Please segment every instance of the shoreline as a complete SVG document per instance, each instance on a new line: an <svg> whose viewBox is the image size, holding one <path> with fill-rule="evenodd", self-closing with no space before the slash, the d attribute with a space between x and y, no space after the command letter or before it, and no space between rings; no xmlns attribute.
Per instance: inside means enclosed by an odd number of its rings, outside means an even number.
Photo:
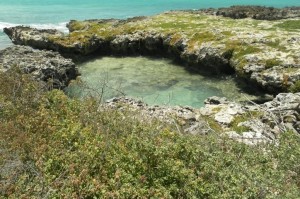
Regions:
<svg viewBox="0 0 300 199"><path fill-rule="evenodd" d="M95 56L112 55L130 56L139 55L145 56L154 55L180 61L182 65L194 70L208 70L217 77L223 74L234 74L248 84L257 85L277 96L271 101L258 105L251 101L245 105L214 97L207 99L199 121L189 117L184 119L185 128L189 133L198 132L202 126L203 118L209 118L210 121L224 132L228 132L234 139L241 140L250 136L254 139L258 136L265 142L276 139L280 129L290 129L295 132L300 132L299 113L299 104L300 90L294 90L295 94L285 92L300 82L300 65L296 63L300 61L300 57L289 57L293 54L295 49L300 49L300 30L296 29L289 30L282 26L291 21L289 19L270 21L245 18L244 10L234 10L233 18L237 16L243 19L233 19L226 17L187 11L175 11L149 17L137 17L124 20L110 19L78 21L71 21L68 25L71 34L66 35L56 30L40 30L28 27L19 26L5 29L6 34L8 34L14 43L20 45L26 45L40 49L44 52L53 52L62 54L75 60L90 59ZM121 98L111 102L124 103L120 107L137 104L135 100ZM67 76L66 83L77 76L73 64L71 76ZM137 106L146 109L147 115L151 113L152 108L145 105ZM169 107L170 112L175 111L175 115L183 111L174 107ZM235 133L240 130L240 126L243 126L242 137ZM300 17L295 18L291 22L300 22ZM278 53L282 53L280 60L276 62ZM270 54L275 56L276 60L270 59ZM64 62L70 59L59 57ZM190 109L198 114L199 110ZM271 34L280 31L280 35ZM162 107L156 107L160 110L166 110ZM189 120L198 122L188 123ZM253 13L247 13L253 17ZM66 64L69 69L70 64ZM265 30L266 25L269 29Z"/></svg>
<svg viewBox="0 0 300 199"><path fill-rule="evenodd" d="M101 20L71 21L68 26L71 34L67 35L57 30L40 30L29 27L13 27L4 29L15 44L0 51L0 197L15 198L285 198L295 198L300 195L300 147L300 17L272 21L252 19L265 16L270 19L276 15L258 15L243 10L220 12L233 18L186 11L175 11L148 17L137 17L124 20ZM140 78L154 85L153 93L166 85L173 89L176 84L184 88L189 87L191 93L200 90L205 84L193 73L206 72L204 79L214 82L226 73L235 76L248 85L258 85L276 96L266 101L255 102L247 98L247 103L235 102L222 97L211 96L204 100L205 107L150 105L135 98L117 97L104 101L105 86L99 86L99 76L94 77L100 89L98 95L80 99L66 94L64 88L80 75L79 62L104 55L135 56L151 56L166 57L170 60L181 62L181 66L190 71L193 77L187 76L186 71L175 66L170 70L164 69L161 61L157 67L152 63L147 65L145 58L137 62L136 67L122 59L119 64L115 59L100 63L96 62L89 72L97 75L98 65L106 66L113 63L112 78L102 70L107 79L117 79L118 75L126 80L133 80L134 85L144 85ZM183 94L179 96L192 101L200 98ZM127 78L122 68L130 69L133 76ZM192 87L184 83L186 79L197 83ZM223 90L235 94L231 84ZM108 89L115 89L103 80ZM183 76L175 76L181 69ZM80 78L73 83L83 83ZM226 87L228 80L220 85Z"/></svg>
<svg viewBox="0 0 300 199"><path fill-rule="evenodd" d="M71 20L67 26L71 32L67 35L57 30L39 30L34 28L19 26L4 29L5 33L10 37L15 44L28 45L40 49L56 50L65 56L78 60L91 58L88 56L118 55L125 56L132 55L161 56L175 60L197 71L207 70L218 75L223 73L234 74L248 82L259 87L270 93L276 94L293 90L297 91L300 80L300 58L296 53L300 48L300 34L298 29L300 22L300 8L287 9L279 9L260 7L237 7L215 10L185 11L171 11L149 17L135 17L124 20L114 19L106 19L79 21ZM269 20L260 20L264 18ZM274 20L278 18L282 20Z"/></svg>

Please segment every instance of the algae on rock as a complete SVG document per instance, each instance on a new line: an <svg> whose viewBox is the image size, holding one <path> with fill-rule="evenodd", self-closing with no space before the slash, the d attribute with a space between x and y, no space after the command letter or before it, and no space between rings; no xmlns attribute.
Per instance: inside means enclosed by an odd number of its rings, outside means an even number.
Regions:
<svg viewBox="0 0 300 199"><path fill-rule="evenodd" d="M298 26L300 20L296 12L292 16L296 18L267 21L248 18L242 19L235 19L209 14L209 11L172 11L149 17L140 17L124 20L111 19L101 20L71 21L68 25L71 34L65 35L49 31L45 31L21 27L6 28L5 31L15 43L29 45L35 47L56 50L63 54L74 55L102 54L106 53L127 55L136 54L162 55L181 60L194 68L217 72L230 72L234 69L239 76L247 79L257 84L266 90L276 93L289 90L300 78L300 57L296 55L300 48L300 30ZM255 19L257 9L251 10ZM293 73L287 72L290 68L294 69ZM280 18L288 18L287 15Z"/></svg>

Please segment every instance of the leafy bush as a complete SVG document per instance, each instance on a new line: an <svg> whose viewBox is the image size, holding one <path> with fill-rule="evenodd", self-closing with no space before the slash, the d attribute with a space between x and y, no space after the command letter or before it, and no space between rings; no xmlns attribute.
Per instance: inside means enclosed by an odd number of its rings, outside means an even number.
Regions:
<svg viewBox="0 0 300 199"><path fill-rule="evenodd" d="M300 166L299 162L300 154L300 137L290 132L284 133L277 144L264 145L253 147L242 144L218 135L199 136L185 135L177 132L174 127L155 120L145 122L137 118L143 117L138 113L127 110L119 111L99 107L95 100L89 99L82 101L68 98L62 91L54 90L47 92L42 91L40 87L29 78L21 74L0 74L0 81L1 85L0 90L1 107L0 140L6 140L0 146L2 151L10 151L16 154L14 158L22 162L21 168L14 175L13 179L5 178L4 171L0 169L0 185L0 193L3 197L12 198L297 198L300 194ZM0 166L6 165L10 163L7 158L3 158ZM14 89L18 88L17 95Z"/></svg>

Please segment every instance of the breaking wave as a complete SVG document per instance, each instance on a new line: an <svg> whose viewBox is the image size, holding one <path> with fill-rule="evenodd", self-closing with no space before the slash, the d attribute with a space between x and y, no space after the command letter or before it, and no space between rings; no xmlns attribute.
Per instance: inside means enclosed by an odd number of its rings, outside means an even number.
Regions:
<svg viewBox="0 0 300 199"><path fill-rule="evenodd" d="M62 32L68 33L68 30L66 26L67 22L63 22L54 24L51 23L47 24L19 24L4 22L0 22L0 32L3 32L3 28L8 27L12 27L20 25L29 26L33 28L42 29L54 29L58 30Z"/></svg>

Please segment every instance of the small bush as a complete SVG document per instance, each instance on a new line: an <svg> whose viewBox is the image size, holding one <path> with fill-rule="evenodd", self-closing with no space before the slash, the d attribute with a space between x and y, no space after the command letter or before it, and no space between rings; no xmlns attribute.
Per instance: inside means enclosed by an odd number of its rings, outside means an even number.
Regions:
<svg viewBox="0 0 300 199"><path fill-rule="evenodd" d="M300 153L300 136L289 132L284 133L277 144L263 145L254 147L248 146L214 134L203 136L184 135L177 132L176 128L160 121L152 120L142 121L139 113L124 109L122 111L100 108L96 100L88 99L83 101L68 98L62 91L54 90L47 92L42 92L38 86L31 88L35 83L21 74L16 78L15 74L0 74L0 81L6 78L6 82L16 82L16 84L2 84L0 91L1 107L1 111L7 113L13 110L13 114L2 114L0 126L0 152L9 151L14 152L16 161L21 161L20 167L14 174L12 179L5 178L4 169L0 169L0 186L0 194L5 198L156 198L297 198L300 194L300 167L299 163ZM13 162L3 157L0 162L2 168L6 167ZM19 85L17 95L14 91L14 85Z"/></svg>

